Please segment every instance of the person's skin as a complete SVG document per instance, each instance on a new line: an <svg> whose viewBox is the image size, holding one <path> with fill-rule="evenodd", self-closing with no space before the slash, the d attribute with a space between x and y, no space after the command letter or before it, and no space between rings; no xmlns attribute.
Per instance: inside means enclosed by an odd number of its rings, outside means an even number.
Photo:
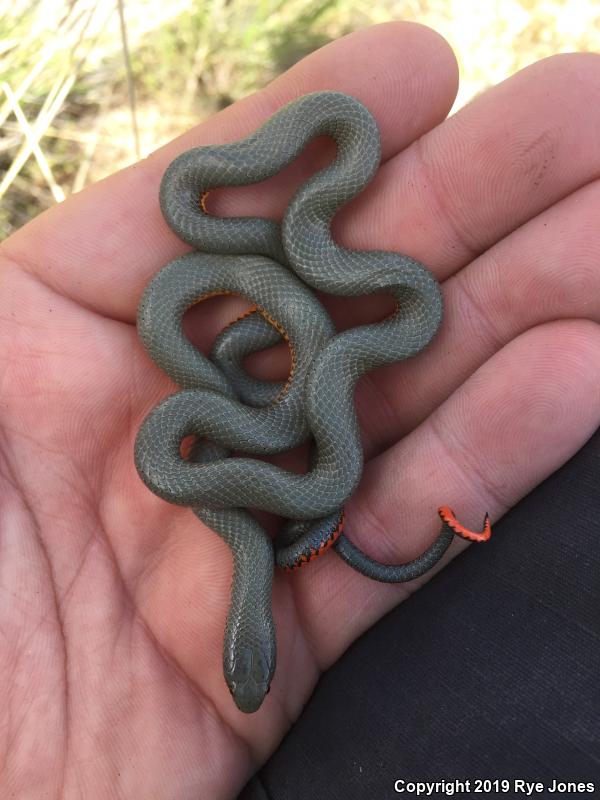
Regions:
<svg viewBox="0 0 600 800"><path fill-rule="evenodd" d="M276 575L273 590L279 661L270 693L258 713L246 716L236 709L223 680L221 654L224 622L230 594L231 561L227 546L187 509L171 506L149 493L133 465L133 439L147 411L175 388L148 358L135 335L136 306L145 285L161 266L187 249L163 222L158 205L158 181L172 157L193 145L233 141L250 133L282 104L306 92L333 88L355 95L375 114L382 132L383 164L373 184L335 219L334 236L346 246L404 251L429 266L443 285L446 316L440 333L423 355L363 378L356 395L367 460L362 484L347 508L348 534L375 558L396 563L418 555L438 533L437 505L449 503L463 522L476 529L487 510L495 520L579 449L600 423L600 56L588 54L556 56L532 66L482 95L446 122L457 88L457 65L448 45L433 31L414 24L390 23L349 35L306 58L262 91L236 104L134 166L104 180L38 217L3 244L0 277L0 571L1 797L221 798L233 796L276 747L310 695L319 676L359 635L424 581L398 586L379 585L351 571L332 551L300 573ZM215 193L212 212L279 215L295 185L333 152L329 142L315 142L291 169L260 186ZM205 348L234 309L224 302L195 310L190 333ZM328 304L340 327L371 318L390 304L336 302ZM256 374L272 374L272 358L255 359ZM455 541L450 557L466 545Z"/></svg>

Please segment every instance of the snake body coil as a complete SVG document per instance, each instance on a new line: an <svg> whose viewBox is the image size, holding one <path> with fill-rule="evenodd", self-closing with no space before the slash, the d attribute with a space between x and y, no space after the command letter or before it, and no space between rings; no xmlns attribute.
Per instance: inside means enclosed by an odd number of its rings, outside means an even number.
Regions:
<svg viewBox="0 0 600 800"><path fill-rule="evenodd" d="M161 209L172 230L198 251L168 263L148 285L138 311L139 334L152 359L183 388L155 408L145 420L136 439L135 462L141 477L152 491L172 503L188 506L229 544L234 555L234 578L224 646L224 674L237 704L243 711L255 711L268 690L275 666L275 642L271 609L273 543L245 508L258 507L293 520L283 536L286 547L323 530L332 540L331 529L361 477L363 458L353 401L354 384L365 371L418 354L435 335L442 317L441 295L436 281L422 265L408 257L391 252L346 250L331 239L330 224L334 213L368 184L380 162L379 132L371 113L355 99L337 92L317 92L287 104L248 138L235 143L194 148L175 159L164 175L160 191ZM282 224L263 218L214 218L205 212L198 199L212 188L257 183L282 170L315 136L330 135L337 143L336 159L301 186L288 205ZM235 323L217 339L209 360L184 337L180 321L186 309L204 297L237 292L252 301L257 311ZM327 313L308 287L348 297L384 290L396 298L397 311L383 321L336 333ZM240 366L244 355L277 342L282 335L289 340L293 370L285 386L252 381ZM310 437L314 440L309 472L296 475L256 458L227 457L232 449L255 455L281 452ZM440 558L454 534L447 524L438 541L398 581L422 573ZM378 578L365 556L342 537L337 544L340 554L354 566ZM181 456L181 441L191 433L197 438L190 457Z"/></svg>

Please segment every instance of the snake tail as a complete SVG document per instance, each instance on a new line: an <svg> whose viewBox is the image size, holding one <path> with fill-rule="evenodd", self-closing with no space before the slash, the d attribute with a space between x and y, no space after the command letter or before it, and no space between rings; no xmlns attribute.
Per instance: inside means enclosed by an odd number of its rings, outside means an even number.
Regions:
<svg viewBox="0 0 600 800"><path fill-rule="evenodd" d="M454 534L469 541L481 543L489 540L491 536L491 521L488 513L485 514L481 532L475 532L468 529L459 523L453 510L447 506L443 506L438 509L438 513L444 525L450 529Z"/></svg>
<svg viewBox="0 0 600 800"><path fill-rule="evenodd" d="M448 506L443 506L438 511L443 523L441 532L433 543L427 550L412 561L400 564L384 564L369 557L344 535L340 536L334 544L335 551L350 567L369 578L386 583L398 583L410 581L420 577L434 567L441 559L450 545L455 535L473 542L485 542L491 537L491 522L488 514L485 515L482 532L474 532L466 528L458 522L454 513Z"/></svg>

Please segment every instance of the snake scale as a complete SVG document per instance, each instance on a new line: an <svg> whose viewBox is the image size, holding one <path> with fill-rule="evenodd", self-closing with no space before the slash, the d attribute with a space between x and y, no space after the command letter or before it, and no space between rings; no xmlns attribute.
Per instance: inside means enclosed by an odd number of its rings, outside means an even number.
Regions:
<svg viewBox="0 0 600 800"><path fill-rule="evenodd" d="M424 266L407 256L391 252L347 250L334 242L329 232L333 215L369 183L380 163L380 134L372 114L357 99L334 90L305 95L283 106L254 133L234 143L196 147L178 156L166 170L160 186L160 206L169 225L194 251L167 264L147 285L138 309L138 333L152 360L182 388L154 408L141 425L135 444L135 464L142 479L155 494L172 503L187 506L230 545L234 561L232 596L225 629L223 663L225 679L238 707L247 713L259 709L275 671L276 649L271 603L274 562L292 569L332 545L353 568L378 580L394 582L413 579L439 561L455 534L477 541L489 538L489 518L481 535L462 528L449 508L440 509L443 525L439 537L423 555L406 565L381 565L364 554L343 535L343 507L361 479L363 457L353 399L354 384L365 371L416 355L432 340L442 320L442 299L437 282ZM288 205L281 223L263 217L217 218L206 212L203 199L212 188L259 183L283 169L317 136L330 135L338 145L335 159L301 185ZM235 293L253 303L251 311L224 329L207 358L183 334L182 317L189 307L211 296ZM395 297L397 310L384 320L338 332L313 290L344 296L356 296L383 290ZM245 355L278 343L283 337L289 345L293 363L287 383L256 381L245 373L242 362ZM311 438L310 469L299 475L253 457L229 457L232 449L253 456L282 452ZM251 514L249 508L265 509L289 520L274 543ZM182 455L182 440L194 437L189 454Z"/></svg>

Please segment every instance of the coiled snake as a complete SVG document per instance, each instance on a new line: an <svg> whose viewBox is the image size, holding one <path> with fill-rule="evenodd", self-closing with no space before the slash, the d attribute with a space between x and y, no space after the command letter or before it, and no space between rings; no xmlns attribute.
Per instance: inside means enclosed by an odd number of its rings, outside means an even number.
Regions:
<svg viewBox="0 0 600 800"><path fill-rule="evenodd" d="M380 159L379 128L369 111L354 98L332 90L305 95L281 108L255 133L236 143L193 148L176 158L165 172L160 189L160 207L170 227L196 250L167 264L147 286L138 310L138 332L150 356L182 389L164 400L144 420L135 443L135 463L142 479L154 493L174 504L188 506L229 544L234 558L234 576L224 644L224 675L239 709L255 712L268 690L275 667L275 636L270 604L275 549L279 565L290 568L306 562L331 544L352 567L375 579L393 582L413 579L439 561L455 534L480 542L491 535L487 515L482 533L473 533L460 526L449 508L441 508L442 534L423 555L406 565L379 565L353 546L342 533L343 507L361 478L363 459L353 401L354 384L365 371L415 355L427 345L440 326L442 307L440 288L427 269L409 257L391 252L346 250L331 239L330 224L335 212L364 188L376 172ZM314 137L329 134L338 145L335 160L300 186L288 206L281 224L264 218L217 218L206 213L202 199L211 188L252 184L272 176L293 160ZM239 293L254 303L253 310L221 333L207 359L182 334L182 316L190 306L212 295ZM396 299L397 309L389 318L338 333L311 289L350 297L385 290ZM285 385L255 381L245 374L241 363L246 354L272 345L283 337L288 341L292 357L291 373ZM310 438L312 443L310 468L305 474L294 474L255 458L228 457L231 449L254 455L281 452ZM289 519L275 545L247 509L261 508ZM181 441L192 434L195 438L189 456L182 456Z"/></svg>

